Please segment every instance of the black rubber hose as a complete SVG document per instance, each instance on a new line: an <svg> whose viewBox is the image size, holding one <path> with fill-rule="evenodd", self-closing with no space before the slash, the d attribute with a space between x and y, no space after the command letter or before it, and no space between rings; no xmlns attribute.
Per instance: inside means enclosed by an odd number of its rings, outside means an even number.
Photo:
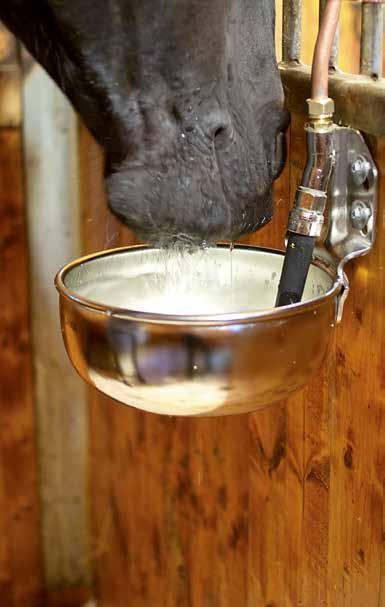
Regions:
<svg viewBox="0 0 385 607"><path fill-rule="evenodd" d="M290 233L278 290L276 302L277 307L293 304L301 301L316 241L315 237L299 235L300 234Z"/></svg>

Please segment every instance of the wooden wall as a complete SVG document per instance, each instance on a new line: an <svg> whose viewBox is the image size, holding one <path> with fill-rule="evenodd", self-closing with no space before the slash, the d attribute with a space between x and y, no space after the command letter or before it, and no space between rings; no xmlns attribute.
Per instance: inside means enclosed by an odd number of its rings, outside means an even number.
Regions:
<svg viewBox="0 0 385 607"><path fill-rule="evenodd" d="M380 206L377 244L372 254L350 265L351 293L327 361L318 377L301 393L265 411L253 415L218 419L179 419L145 414L114 404L109 399L92 392L90 415L92 495L95 551L96 592L101 606L224 607L385 607L384 534L385 424L385 329L383 312L385 304L385 225L382 220L385 200L385 140L371 142L381 174ZM304 163L303 118L294 115L288 136L290 160L275 189L276 215L272 223L248 242L281 247L288 211ZM104 247L106 240L105 222L88 230L89 251ZM129 234L116 234L116 240L125 244L130 241Z"/></svg>
<svg viewBox="0 0 385 607"><path fill-rule="evenodd" d="M0 605L6 607L37 607L41 605L43 585L41 547L39 525L39 505L37 475L37 453L35 437L35 420L33 408L33 396L31 336L29 317L29 276L26 214L23 181L22 139L21 126L21 76L16 47L12 38L0 29L0 269L0 514Z"/></svg>
<svg viewBox="0 0 385 607"><path fill-rule="evenodd" d="M384 569L385 391L384 339L385 267L385 140L370 140L381 174L380 207L376 248L369 256L350 265L351 290L345 312L326 363L319 376L301 394L258 414L220 419L181 419L148 415L118 405L90 390L88 425L81 389L60 348L52 280L57 267L78 253L81 238L85 252L133 242L135 238L108 213L104 200L100 151L82 126L75 142L76 123L56 91L35 73L22 84L20 65L12 38L0 36L0 551L0 607L81 607L92 594L90 562L94 569L94 593L100 607L385 607ZM289 155L287 166L275 189L276 214L272 223L248 242L282 247L287 215L304 162L303 116L294 116L288 135ZM356 3L346 3L342 56L344 68L355 72L358 55L350 34L360 28ZM306 32L302 57L309 60L316 24L316 2L304 0ZM58 185L58 213L49 214L55 194L52 175L47 178L43 155L51 157ZM33 122L42 90L50 123ZM44 258L44 239L56 254ZM21 113L23 86L28 107ZM44 298L44 316L37 306L38 298ZM92 519L91 540L88 535L88 509ZM78 173L77 187L66 176ZM56 389L62 378L66 389ZM58 234L58 219L65 223ZM44 133L49 123L50 138Z"/></svg>
<svg viewBox="0 0 385 607"><path fill-rule="evenodd" d="M53 285L53 279L58 269L81 254L81 216L78 171L78 120L68 101L39 65L26 58L23 82L23 126L25 194L28 218L28 242L30 275L29 302L33 346L34 400L37 419L39 474L39 494L41 506L41 531L45 588L50 592L59 592L64 588L81 588L90 584L88 493L88 451L85 385L74 371L66 354L61 334L58 310L58 296Z"/></svg>
<svg viewBox="0 0 385 607"><path fill-rule="evenodd" d="M349 270L352 288L341 325L338 329L326 363L317 377L304 391L266 411L252 415L218 419L180 419L144 414L118 405L93 391L90 395L91 484L96 592L100 607L234 607L385 607L384 536L385 424L385 329L383 312L385 301L385 224L383 220L385 197L385 140L370 141L381 175L378 235L375 249L369 256L351 264ZM288 135L289 156L286 168L275 188L276 213L272 223L246 242L281 247L291 201L305 163L303 116L293 115ZM85 224L86 251L132 242L131 235L121 230L102 208L102 198L94 196L101 187L83 173L84 202L89 219L98 214L97 222ZM342 44L343 62L355 72L358 47L346 35ZM315 32L316 9L314 3L304 3L306 21ZM92 157L98 152L84 132L82 143ZM345 12L346 24L357 26L357 12ZM310 52L305 39L304 54Z"/></svg>
<svg viewBox="0 0 385 607"><path fill-rule="evenodd" d="M84 384L74 374L65 353L61 337L56 293L53 287L53 277L59 267L80 254L80 208L78 194L77 120L68 103L42 70L28 59L24 71L19 48L12 36L0 26L0 607L81 607L90 596L90 560L88 549L87 421Z"/></svg>

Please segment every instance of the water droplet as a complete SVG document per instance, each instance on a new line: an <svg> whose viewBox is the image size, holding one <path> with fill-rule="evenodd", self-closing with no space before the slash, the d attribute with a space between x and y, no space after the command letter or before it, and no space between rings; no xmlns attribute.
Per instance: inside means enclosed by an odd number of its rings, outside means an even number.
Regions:
<svg viewBox="0 0 385 607"><path fill-rule="evenodd" d="M201 90L201 87L196 87L194 90L194 94L198 94Z"/></svg>
<svg viewBox="0 0 385 607"><path fill-rule="evenodd" d="M181 136L184 140L186 137L185 133L181 133Z"/></svg>
<svg viewBox="0 0 385 607"><path fill-rule="evenodd" d="M188 112L191 112L193 108L190 104L188 107Z"/></svg>
<svg viewBox="0 0 385 607"><path fill-rule="evenodd" d="M195 363L195 365L193 365L193 369L194 371L198 369L198 367Z"/></svg>

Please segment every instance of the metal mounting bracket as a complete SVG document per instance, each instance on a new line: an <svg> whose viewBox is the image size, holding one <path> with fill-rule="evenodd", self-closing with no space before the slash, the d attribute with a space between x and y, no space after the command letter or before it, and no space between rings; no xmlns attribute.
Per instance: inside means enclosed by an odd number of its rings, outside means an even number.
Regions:
<svg viewBox="0 0 385 607"><path fill-rule="evenodd" d="M323 230L315 251L315 257L334 267L337 273L337 278L341 283L343 288L337 303L337 323L341 320L345 301L349 291L349 282L343 268L347 262L357 257L367 254L373 247L375 239L375 232L377 209L378 181L378 171L368 147L361 133L353 129L336 126L333 136L336 154L336 162L329 188L327 209Z"/></svg>

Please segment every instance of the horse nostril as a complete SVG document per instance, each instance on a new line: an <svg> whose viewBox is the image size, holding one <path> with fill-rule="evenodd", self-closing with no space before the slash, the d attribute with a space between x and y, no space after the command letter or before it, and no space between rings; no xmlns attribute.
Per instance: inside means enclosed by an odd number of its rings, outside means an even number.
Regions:
<svg viewBox="0 0 385 607"><path fill-rule="evenodd" d="M217 128L214 134L214 145L216 150L222 149L226 147L231 143L232 139L232 130L230 125L228 126L221 126Z"/></svg>
<svg viewBox="0 0 385 607"><path fill-rule="evenodd" d="M217 128L214 134L214 139L221 135L225 130L225 127L221 126Z"/></svg>
<svg viewBox="0 0 385 607"><path fill-rule="evenodd" d="M207 114L206 116L202 118L202 128L205 135L215 146L215 147L227 144L231 139L232 130L230 117L224 112L220 111L216 111Z"/></svg>

